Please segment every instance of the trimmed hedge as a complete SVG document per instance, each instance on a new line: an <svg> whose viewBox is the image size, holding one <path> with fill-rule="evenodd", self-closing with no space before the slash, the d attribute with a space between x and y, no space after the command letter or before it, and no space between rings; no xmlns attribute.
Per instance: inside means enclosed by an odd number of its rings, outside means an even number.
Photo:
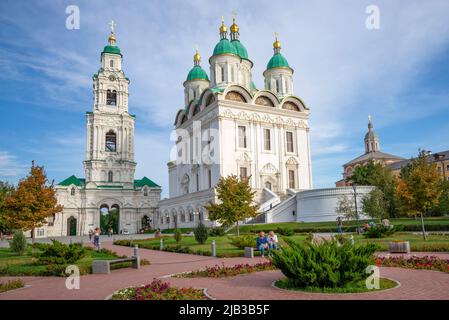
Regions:
<svg viewBox="0 0 449 320"><path fill-rule="evenodd" d="M311 227L309 228L297 228L291 229L295 233L319 233L336 232L338 227ZM449 231L449 224L425 224L426 231ZM401 231L418 232L422 231L421 225L403 225L399 224L394 226L402 229L399 230ZM357 226L352 226L343 227L343 232L356 232ZM266 233L274 229L259 228L261 229L251 229L249 233L258 233L263 230ZM362 222L359 227L362 228Z"/></svg>

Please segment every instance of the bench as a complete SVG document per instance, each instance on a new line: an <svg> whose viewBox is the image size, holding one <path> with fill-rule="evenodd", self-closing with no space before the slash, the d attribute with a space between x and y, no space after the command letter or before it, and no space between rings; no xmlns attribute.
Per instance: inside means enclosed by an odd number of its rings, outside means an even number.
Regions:
<svg viewBox="0 0 449 320"><path fill-rule="evenodd" d="M132 268L140 269L140 256L131 256L133 257L110 260L94 260L92 264L92 273L95 274L110 274L111 266L111 264L114 264L126 262L132 262Z"/></svg>

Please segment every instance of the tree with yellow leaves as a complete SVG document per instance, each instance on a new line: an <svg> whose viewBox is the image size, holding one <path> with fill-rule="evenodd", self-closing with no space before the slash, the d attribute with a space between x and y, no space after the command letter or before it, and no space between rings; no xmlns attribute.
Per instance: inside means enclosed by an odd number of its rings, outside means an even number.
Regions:
<svg viewBox="0 0 449 320"><path fill-rule="evenodd" d="M57 200L55 196L55 191L53 187L53 182L49 184L43 166L35 166L33 161L29 175L20 181L16 189L11 192L6 198L4 202L4 207L5 213L3 218L10 229L23 230L23 231L30 230L34 244L35 229L42 226L46 223L46 218L50 217L59 212L64 208L57 204Z"/></svg>
<svg viewBox="0 0 449 320"><path fill-rule="evenodd" d="M425 151L420 151L419 156L415 158L406 166L401 169L401 171L396 190L402 208L407 214L415 216L420 213L422 230L424 240L426 240L424 221L424 216L433 208L438 204L441 193L441 177L437 171L437 167L435 163L431 163L426 160L426 155Z"/></svg>
<svg viewBox="0 0 449 320"><path fill-rule="evenodd" d="M253 199L255 192L251 190L249 183L249 178L245 179L239 178L235 175L231 175L227 177L221 177L215 188L217 192L219 203L213 203L205 206L209 213L209 220L216 221L229 226L235 223L237 227L237 236L239 236L239 221L249 218L257 216L257 206L253 204Z"/></svg>

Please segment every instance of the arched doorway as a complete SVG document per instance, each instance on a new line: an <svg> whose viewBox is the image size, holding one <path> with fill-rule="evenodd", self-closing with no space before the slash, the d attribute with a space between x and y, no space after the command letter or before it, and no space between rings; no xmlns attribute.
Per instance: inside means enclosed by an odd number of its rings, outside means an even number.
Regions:
<svg viewBox="0 0 449 320"><path fill-rule="evenodd" d="M112 228L114 234L118 234L119 232L119 207L116 203L109 208L108 204L104 204L100 206L100 227L101 231L103 234L107 234L109 229Z"/></svg>
<svg viewBox="0 0 449 320"><path fill-rule="evenodd" d="M72 216L67 219L67 235L70 236L76 236L77 234L77 221L75 217Z"/></svg>

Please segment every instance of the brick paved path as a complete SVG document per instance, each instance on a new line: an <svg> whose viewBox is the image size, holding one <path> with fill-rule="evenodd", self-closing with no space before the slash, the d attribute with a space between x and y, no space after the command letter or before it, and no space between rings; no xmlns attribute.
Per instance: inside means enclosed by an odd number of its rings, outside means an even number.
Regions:
<svg viewBox="0 0 449 320"><path fill-rule="evenodd" d="M191 286L208 289L208 293L213 297L219 299L449 299L449 274L431 271L391 268L381 268L381 276L399 281L402 286L387 291L356 294L341 294L337 295L294 292L272 288L271 283L283 275L278 271L261 272L248 275L219 279L202 278L186 279L169 278L166 280L176 285ZM115 270L109 275L87 275L81 277L81 290L67 290L65 286L66 278L54 277L18 277L25 281L28 287L0 294L0 300L17 299L30 299L34 300L43 299L103 299L120 288L150 283L153 278L181 272L194 270L223 263L230 266L240 263L259 263L263 258L256 258L251 260L244 258L223 258L223 259L140 249L141 256L151 261L151 266L145 266L138 270L131 268ZM120 254L132 255L132 248L106 244L103 246ZM1 277L2 282L14 277Z"/></svg>

